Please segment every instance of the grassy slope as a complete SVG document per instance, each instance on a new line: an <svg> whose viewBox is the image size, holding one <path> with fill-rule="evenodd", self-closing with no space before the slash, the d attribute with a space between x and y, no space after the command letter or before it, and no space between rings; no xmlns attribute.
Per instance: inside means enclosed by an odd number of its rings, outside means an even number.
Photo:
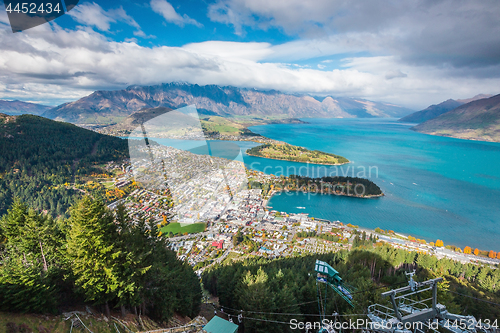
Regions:
<svg viewBox="0 0 500 333"><path fill-rule="evenodd" d="M196 233L205 231L206 227L206 223L196 223L183 226L179 223L171 223L166 226L160 229L163 234L169 234L167 233L171 232L175 235L176 233L180 233L182 234L186 232L189 233Z"/></svg>
<svg viewBox="0 0 500 333"><path fill-rule="evenodd" d="M219 132L220 134L235 135L240 135L244 132L245 126L239 123L229 119L217 116L213 116L206 118L202 119L201 122L202 127L205 131L212 132Z"/></svg>
<svg viewBox="0 0 500 333"><path fill-rule="evenodd" d="M18 332L22 332L23 327L26 332L55 333L65 333L70 332L71 326L71 319L65 320L67 318L63 315L58 316L30 314L12 313L0 312L0 333L7 332L7 323L14 323L18 328ZM120 332L126 331L124 327L115 321L111 320L106 321L102 315L79 315L79 316L85 325L91 329L95 333L106 333L111 332L116 333L115 322ZM126 325L129 330L136 332L141 330L137 319L130 314L124 319L119 320ZM142 317L141 319L147 329L158 329L158 325L146 317ZM80 329L73 329L74 332L81 332L86 331L83 327ZM116 317L120 316L116 313Z"/></svg>

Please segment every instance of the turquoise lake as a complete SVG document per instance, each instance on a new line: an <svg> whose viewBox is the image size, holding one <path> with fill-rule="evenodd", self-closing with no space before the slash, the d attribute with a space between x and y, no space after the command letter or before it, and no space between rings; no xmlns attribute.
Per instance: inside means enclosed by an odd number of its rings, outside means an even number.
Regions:
<svg viewBox="0 0 500 333"><path fill-rule="evenodd" d="M315 195L291 192L287 194L283 193L273 196L269 203L275 210L296 213L307 213L315 217L355 224L363 227L389 229L431 241L441 239L446 243L463 247L467 245L486 250L500 251L500 144L465 140L420 134L410 130L411 124L398 123L396 119L304 119L308 124L283 124L255 126L250 129L264 136L296 145L341 155L349 159L351 163L341 166L323 166L273 160L243 155L244 162L251 168L271 174L285 174L296 173L316 177L335 174L353 176L365 176L380 186L386 197L375 199L363 199L329 195ZM241 142L242 149L252 147L253 143Z"/></svg>
<svg viewBox="0 0 500 333"><path fill-rule="evenodd" d="M252 131L267 137L307 148L342 155L352 162L342 166L326 166L284 161L248 156L243 151L259 144L246 141L233 142L225 141L197 141L162 139L154 139L158 143L197 153L244 161L247 167L270 174L283 175L298 174L311 177L342 175L369 178L379 186L385 194L383 198L365 199L340 196L293 192L277 194L272 197L268 205L279 211L294 213L307 213L311 216L373 229L378 227L433 241L440 238L445 243L462 247L467 246L487 250L500 251L500 143L480 142L426 135L409 130L412 124L399 123L396 119L304 119L308 124L277 124L250 127Z"/></svg>

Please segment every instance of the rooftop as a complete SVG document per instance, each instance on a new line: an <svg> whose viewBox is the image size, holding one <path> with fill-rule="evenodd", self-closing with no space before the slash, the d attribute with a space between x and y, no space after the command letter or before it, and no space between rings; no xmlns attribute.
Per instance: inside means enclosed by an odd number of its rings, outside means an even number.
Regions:
<svg viewBox="0 0 500 333"><path fill-rule="evenodd" d="M238 325L237 325L217 316L214 316L207 324L203 329L209 333L236 333L238 330Z"/></svg>

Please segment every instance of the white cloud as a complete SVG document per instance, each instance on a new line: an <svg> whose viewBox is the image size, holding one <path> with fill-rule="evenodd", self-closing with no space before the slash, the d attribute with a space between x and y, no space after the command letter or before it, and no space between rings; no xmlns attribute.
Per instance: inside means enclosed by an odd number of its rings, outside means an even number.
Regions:
<svg viewBox="0 0 500 333"><path fill-rule="evenodd" d="M398 78L403 78L407 77L407 74L404 73L399 70L393 70L386 72L385 77L385 78L389 80L391 79Z"/></svg>
<svg viewBox="0 0 500 333"><path fill-rule="evenodd" d="M126 13L124 9L120 6L119 8L109 10L108 13L111 17L115 17L116 19L129 25L136 28L137 30L141 29L139 25L131 16Z"/></svg>
<svg viewBox="0 0 500 333"><path fill-rule="evenodd" d="M87 26L94 27L101 31L109 32L111 27L111 23L122 22L137 29L133 35L141 37L146 37L146 36L137 22L129 15L125 11L121 6L115 9L105 10L99 5L95 3L85 3L78 5L67 13L77 22Z"/></svg>
<svg viewBox="0 0 500 333"><path fill-rule="evenodd" d="M208 42L194 43L186 45L182 48L197 53L231 59L237 59L242 60L244 59L254 61L259 61L273 54L273 51L270 43L263 43L251 42L245 43L237 42L215 41L206 41Z"/></svg>
<svg viewBox="0 0 500 333"><path fill-rule="evenodd" d="M106 13L106 12L102 7L95 3L85 3L78 6L68 13L73 19L79 23L84 24L88 26L93 26L102 31L109 31L110 27L110 23L114 23L117 21Z"/></svg>
<svg viewBox="0 0 500 333"><path fill-rule="evenodd" d="M407 64L395 56L361 57L347 58L342 61L343 68L330 71L316 69L268 61L281 47L263 43L246 43L208 42L177 47L158 46L154 47L142 47L131 38L126 42L109 41L105 36L89 28L74 30L62 29L54 22L19 33L13 34L6 28L0 30L0 98L17 98L59 103L74 100L99 89L122 89L131 84L150 85L174 81L183 81L200 84L215 84L325 95L358 97L394 103L416 108L422 108L449 98L464 98L480 93L498 94L499 78L481 79L467 76L458 80L450 74L448 69L439 69L429 66ZM405 78L386 79L387 74L396 71L407 74ZM281 49L294 50L285 45Z"/></svg>
<svg viewBox="0 0 500 333"><path fill-rule="evenodd" d="M0 23L3 24L10 24L7 14L7 12L2 10L4 9L0 7Z"/></svg>
<svg viewBox="0 0 500 333"><path fill-rule="evenodd" d="M291 48L295 47L301 51L297 53L300 57L307 57L312 54L320 56L322 51L341 53L343 49L348 52L372 52L376 55L396 55L408 63L441 66L463 67L470 69L500 64L500 25L497 20L500 15L500 4L499 0L467 1L446 0L436 1L423 0L409 1L395 1L375 0L358 3L348 0L318 0L314 1L292 0L217 0L209 6L209 18L213 21L232 25L237 36L243 34L246 28L266 30L272 28L276 28L291 36L299 36L303 39L285 45L284 47ZM500 72L493 73L489 70L476 74L481 75L500 76ZM468 75L476 75L471 69Z"/></svg>
<svg viewBox="0 0 500 333"><path fill-rule="evenodd" d="M194 25L198 27L202 27L203 25L191 18L185 14L183 16L179 15L170 3L165 0L151 0L150 4L153 11L163 16L164 19L168 22L173 23L177 25L182 27L186 24L190 24Z"/></svg>

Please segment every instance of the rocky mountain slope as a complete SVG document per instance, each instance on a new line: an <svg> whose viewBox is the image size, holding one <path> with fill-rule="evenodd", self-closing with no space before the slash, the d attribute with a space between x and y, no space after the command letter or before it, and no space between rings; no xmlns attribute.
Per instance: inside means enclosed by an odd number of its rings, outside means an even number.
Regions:
<svg viewBox="0 0 500 333"><path fill-rule="evenodd" d="M418 123L422 123L428 120L435 118L464 104L481 99L488 98L493 95L479 94L471 98L465 99L460 99L456 100L450 99L436 105L432 105L423 110L415 112L400 119L399 121L405 122Z"/></svg>
<svg viewBox="0 0 500 333"><path fill-rule="evenodd" d="M145 108L164 107L176 109L188 105L195 104L200 114L238 117L251 116L274 118L320 117L334 117L338 118L355 117L399 117L409 114L411 110L394 105L383 103L351 98L316 97L288 94L277 91L262 91L251 89L242 89L229 86L225 87L214 85L201 86L184 83L170 83L153 86L131 86L124 90L114 91L97 91L77 101L63 104L44 113L43 116L53 119L83 124L109 124L118 123L134 112Z"/></svg>
<svg viewBox="0 0 500 333"><path fill-rule="evenodd" d="M427 121L412 128L414 130L423 133L467 139L475 140L500 142L500 94L493 97L477 100L458 107L433 119Z"/></svg>
<svg viewBox="0 0 500 333"><path fill-rule="evenodd" d="M434 118L438 117L438 116L454 109L464 104L452 99L448 99L448 100L436 105L432 105L423 110L414 113L404 117L398 120L402 122L421 123Z"/></svg>

